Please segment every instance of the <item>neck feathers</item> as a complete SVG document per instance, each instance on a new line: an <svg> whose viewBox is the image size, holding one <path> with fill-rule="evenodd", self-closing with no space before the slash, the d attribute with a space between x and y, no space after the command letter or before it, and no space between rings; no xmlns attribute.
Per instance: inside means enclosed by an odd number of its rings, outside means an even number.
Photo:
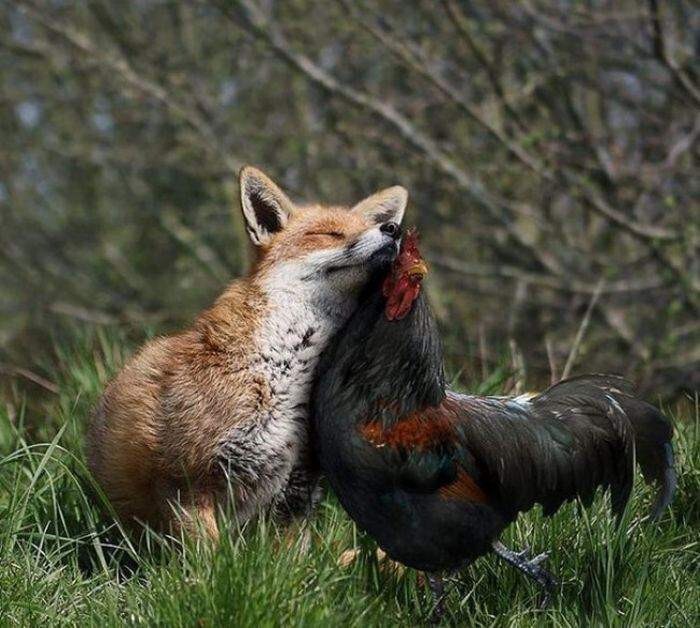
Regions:
<svg viewBox="0 0 700 628"><path fill-rule="evenodd" d="M445 387L442 345L435 321L426 299L422 293L416 299L410 312L405 318L397 321L388 321L384 313L377 322L373 341L369 341L367 351L370 359L376 360L389 387L385 394L399 407L399 413L385 412L384 421L391 423L405 414L439 404L445 396Z"/></svg>
<svg viewBox="0 0 700 628"><path fill-rule="evenodd" d="M323 383L324 394L335 396L335 403L348 407L348 420L363 421L370 412L385 425L389 425L408 413L437 405L444 399L445 391L442 348L436 324L424 296L420 294L408 315L399 321L388 321L384 312L385 302L380 289L373 289L338 335L331 348L325 353L319 368L319 378Z"/></svg>

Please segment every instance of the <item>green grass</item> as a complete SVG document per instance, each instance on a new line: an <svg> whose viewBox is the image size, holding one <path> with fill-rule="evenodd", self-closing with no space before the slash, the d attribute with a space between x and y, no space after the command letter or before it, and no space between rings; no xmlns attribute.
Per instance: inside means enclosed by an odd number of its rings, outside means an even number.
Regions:
<svg viewBox="0 0 700 628"><path fill-rule="evenodd" d="M283 533L264 521L241 530L222 520L223 541L217 549L192 543L179 547L153 536L135 548L90 496L94 491L84 466L82 436L89 411L107 377L123 360L120 339L98 334L61 353L62 368L55 375L61 390L42 412L7 402L0 410L0 625L123 625L213 626L333 625L356 626L417 625L425 622L431 603L415 572L388 573L377 565L371 541L360 535L332 497L328 495L311 522L312 548L305 552L300 541L286 541ZM449 595L446 624L512 626L550 625L563 626L700 626L700 418L696 407L687 417L676 416L680 487L671 511L656 525L645 520L652 493L639 483L622 526L614 527L605 499L599 498L588 512L570 504L549 520L536 510L521 518L502 539L509 545L553 550L549 565L561 580L560 592L548 610L538 609L536 589L511 568L492 557L483 558L460 574ZM335 564L343 549L361 547L360 560L343 570Z"/></svg>

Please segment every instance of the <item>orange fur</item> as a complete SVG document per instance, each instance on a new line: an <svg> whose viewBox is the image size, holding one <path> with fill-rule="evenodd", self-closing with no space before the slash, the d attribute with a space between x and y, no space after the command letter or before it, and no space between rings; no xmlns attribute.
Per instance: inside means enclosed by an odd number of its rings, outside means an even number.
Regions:
<svg viewBox="0 0 700 628"><path fill-rule="evenodd" d="M257 260L249 276L233 282L208 310L199 315L189 330L148 342L107 386L88 432L88 459L90 468L120 517L127 523L139 521L162 531L199 521L210 536L217 537L215 513L217 502L229 493L216 458L223 438L238 426L263 415L272 402L270 382L254 368L253 340L269 310L263 287L266 276L281 263L313 251L340 247L377 224L367 215L342 208L314 206L296 207L285 225L257 247ZM251 487L235 484L231 489L235 499L246 500Z"/></svg>

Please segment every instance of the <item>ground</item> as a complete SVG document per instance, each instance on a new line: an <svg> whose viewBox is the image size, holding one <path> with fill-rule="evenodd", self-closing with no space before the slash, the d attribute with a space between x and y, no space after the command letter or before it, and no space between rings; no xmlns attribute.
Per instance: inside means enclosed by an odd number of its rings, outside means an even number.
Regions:
<svg viewBox="0 0 700 628"><path fill-rule="evenodd" d="M300 540L263 521L240 531L223 519L223 541L217 549L192 543L181 547L153 536L137 547L129 543L109 516L102 513L85 467L81 441L87 418L104 382L123 359L122 340L98 333L60 350L62 367L54 374L59 390L42 414L19 403L5 403L0 414L0 625L72 625L263 626L286 625L401 626L423 624L431 611L431 601L417 574L408 570L398 574L379 567L372 542L360 533L329 494L310 523L312 542L307 552ZM670 512L654 525L646 517L652 494L639 481L622 525L616 529L605 500L599 497L588 512L571 503L547 520L536 510L521 518L502 539L509 546L553 551L548 564L561 580L559 592L548 610L538 609L538 591L518 573L493 557L483 558L457 576L450 589L445 625L496 626L700 626L700 415L697 398L669 411L676 423L679 490ZM344 549L361 547L360 558L341 570L336 563Z"/></svg>

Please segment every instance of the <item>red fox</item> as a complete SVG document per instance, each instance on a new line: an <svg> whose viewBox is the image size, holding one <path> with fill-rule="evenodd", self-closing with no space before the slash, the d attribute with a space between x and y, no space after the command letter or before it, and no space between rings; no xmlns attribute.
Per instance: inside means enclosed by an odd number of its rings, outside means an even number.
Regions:
<svg viewBox="0 0 700 628"><path fill-rule="evenodd" d="M399 185L370 196L351 209L313 205L297 207L265 174L250 166L240 172L241 202L246 229L258 253L250 275L233 282L209 309L200 314L187 331L149 341L107 386L88 431L88 464L122 521L145 524L161 532L200 529L217 539L216 508L228 504L240 523L265 510L285 521L307 513L317 497L317 473L313 466L308 441L308 403L315 367L323 348L356 307L357 296L375 267L395 257L408 193Z"/></svg>

